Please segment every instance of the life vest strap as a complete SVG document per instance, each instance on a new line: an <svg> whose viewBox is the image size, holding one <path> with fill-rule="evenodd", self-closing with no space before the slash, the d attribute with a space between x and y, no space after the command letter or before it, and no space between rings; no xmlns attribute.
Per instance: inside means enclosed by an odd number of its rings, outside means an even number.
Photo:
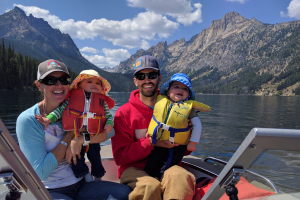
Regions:
<svg viewBox="0 0 300 200"><path fill-rule="evenodd" d="M77 115L78 118L82 118L95 119L101 119L105 118L105 116L96 114L97 113L87 112L83 113L75 109L69 108L71 114Z"/></svg>
<svg viewBox="0 0 300 200"><path fill-rule="evenodd" d="M106 117L102 115L97 115L96 113L88 112L84 113L79 117L81 118L96 119L102 119Z"/></svg>
<svg viewBox="0 0 300 200"><path fill-rule="evenodd" d="M152 139L152 143L155 144L156 144L157 140L157 134L159 129L161 129L165 130L170 131L170 136L169 140L171 143L175 143L174 142L175 133L180 132L185 132L190 130L191 126L187 126L186 128L175 128L171 127L168 125L158 121L154 115L152 116L153 120L157 123L157 125L154 130L153 132Z"/></svg>
<svg viewBox="0 0 300 200"><path fill-rule="evenodd" d="M163 129L164 130L169 130L170 128L171 127L163 123L160 123L159 128Z"/></svg>
<svg viewBox="0 0 300 200"><path fill-rule="evenodd" d="M173 145L175 142L175 138L170 136L169 140Z"/></svg>

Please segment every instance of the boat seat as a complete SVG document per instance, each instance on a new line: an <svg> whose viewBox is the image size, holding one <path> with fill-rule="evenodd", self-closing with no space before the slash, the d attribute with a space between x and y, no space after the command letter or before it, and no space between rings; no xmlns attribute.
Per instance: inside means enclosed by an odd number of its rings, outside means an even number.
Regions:
<svg viewBox="0 0 300 200"><path fill-rule="evenodd" d="M185 156L182 161L182 165L189 168L200 171L207 175L208 175L212 178L217 177L225 166L217 163L205 162L203 159L192 156ZM198 175L195 177L199 177Z"/></svg>

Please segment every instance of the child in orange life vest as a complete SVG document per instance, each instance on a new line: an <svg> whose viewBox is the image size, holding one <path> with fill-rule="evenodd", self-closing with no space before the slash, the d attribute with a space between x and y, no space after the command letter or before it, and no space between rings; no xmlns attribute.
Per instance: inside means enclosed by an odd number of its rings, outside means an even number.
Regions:
<svg viewBox="0 0 300 200"><path fill-rule="evenodd" d="M176 73L167 82L163 84L160 91L162 95L158 95L153 114L148 130L148 135L151 136L152 142L154 145L157 140L162 140L169 141L178 145L172 148L167 148L155 146L150 155L146 165L145 170L149 175L160 179L165 170L174 165L179 164L187 150L192 152L196 150L196 146L200 139L202 128L201 122L197 114L198 111L205 112L210 111L210 107L194 100L195 98L190 78L185 73Z"/></svg>
<svg viewBox="0 0 300 200"><path fill-rule="evenodd" d="M37 116L37 119L46 126L53 122L57 121L61 117L64 130L74 132L76 138L80 133L84 138L84 143L81 151L81 155L76 164L72 164L72 170L77 178L85 176L86 181L91 181L92 177L90 176L88 167L85 163L84 155L87 150L87 156L91 164L91 173L96 179L100 179L105 174L105 170L101 163L100 150L100 144L89 144L90 136L98 134L107 134L113 129L113 117L109 111L115 104L114 100L106 95L110 91L111 87L108 81L102 77L94 70L83 70L73 81L70 92L67 98L60 107L57 108L51 113L45 117Z"/></svg>

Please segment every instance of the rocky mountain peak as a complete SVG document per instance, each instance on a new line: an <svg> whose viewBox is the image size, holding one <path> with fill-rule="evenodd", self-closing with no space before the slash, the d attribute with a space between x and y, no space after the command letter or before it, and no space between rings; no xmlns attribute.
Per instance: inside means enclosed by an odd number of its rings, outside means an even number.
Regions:
<svg viewBox="0 0 300 200"><path fill-rule="evenodd" d="M225 37L229 34L236 33L234 32L240 31L249 26L253 23L251 20L245 18L238 13L236 12L229 12L231 13L227 13L222 19L216 20L213 21L211 26L207 29L209 31L207 31L213 38L218 37Z"/></svg>
<svg viewBox="0 0 300 200"><path fill-rule="evenodd" d="M188 47L188 51L198 51L200 48L202 52L212 44L218 41L238 35L246 30L252 30L259 29L256 27L263 25L263 24L255 20L247 19L240 15L239 13L235 12L230 12L225 15L222 19L216 20L213 21L210 27L209 27L197 35L193 37L192 37L191 41L188 42L192 44Z"/></svg>
<svg viewBox="0 0 300 200"><path fill-rule="evenodd" d="M248 20L242 16L237 12L233 12L235 11L227 13L226 13L223 18L223 20L227 21L231 21L232 22L238 20Z"/></svg>
<svg viewBox="0 0 300 200"><path fill-rule="evenodd" d="M24 11L18 7L15 7L14 9L1 15L0 25L4 24L8 24L12 23L12 21L20 23L20 25L21 25L27 22L28 24L27 20L26 15Z"/></svg>
<svg viewBox="0 0 300 200"><path fill-rule="evenodd" d="M52 28L48 22L41 18L36 18L32 15L27 16L23 10L17 7L14 8L14 9L4 14L0 15L0 39L4 41L6 45L11 46L15 52L34 58L40 61L51 58L59 60L67 64L72 72L78 73L85 69L94 69L108 79L115 91L125 90L131 87L132 81L127 78L129 77L119 74L109 73L100 69L92 64L81 55L77 47L69 35L63 33L58 29ZM130 81L128 85L121 85L116 80L126 83Z"/></svg>
<svg viewBox="0 0 300 200"><path fill-rule="evenodd" d="M146 54L151 54L158 58L163 74L166 78L170 75L177 72L184 72L189 74L194 83L193 83L195 90L208 93L226 93L276 95L291 95L296 93L300 94L300 74L299 70L300 50L300 21L291 22L287 22L279 24L266 24L254 19L248 19L235 12L231 12L226 14L223 18L213 21L209 27L193 37L188 41L182 40L178 40L168 45L165 43L161 42L147 50L141 51L131 57L132 58ZM128 65L120 65L123 72L128 73ZM129 60L122 62L128 64Z"/></svg>
<svg viewBox="0 0 300 200"><path fill-rule="evenodd" d="M14 9L9 12L8 12L5 14L17 17L23 17L21 18L26 17L26 15L24 11L18 7L16 6Z"/></svg>

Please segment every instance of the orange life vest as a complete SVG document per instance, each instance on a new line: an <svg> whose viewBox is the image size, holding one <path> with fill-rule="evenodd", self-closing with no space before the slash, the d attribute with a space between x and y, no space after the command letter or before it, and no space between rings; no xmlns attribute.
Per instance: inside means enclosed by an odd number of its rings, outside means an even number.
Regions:
<svg viewBox="0 0 300 200"><path fill-rule="evenodd" d="M69 131L74 131L75 135L79 134L79 130L85 125L86 125L87 131L92 135L98 134L102 132L104 128L106 121L104 106L104 102L107 102L109 109L113 107L115 103L114 100L107 96L97 93L91 93L89 99L87 99L85 93L83 89L74 89L70 91L68 104L66 108L64 109L62 117L62 121L64 130ZM86 104L87 109L85 112L84 110ZM83 124L85 119L86 124Z"/></svg>

